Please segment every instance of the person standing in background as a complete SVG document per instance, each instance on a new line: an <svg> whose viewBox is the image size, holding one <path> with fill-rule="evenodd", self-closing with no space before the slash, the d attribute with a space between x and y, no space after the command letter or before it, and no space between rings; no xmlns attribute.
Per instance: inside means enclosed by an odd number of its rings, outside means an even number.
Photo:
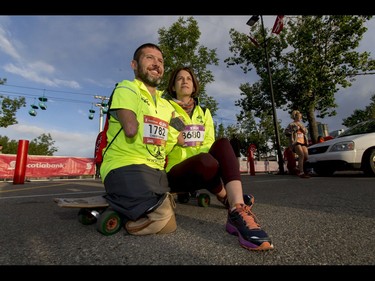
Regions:
<svg viewBox="0 0 375 281"><path fill-rule="evenodd" d="M265 172L265 173L270 174L269 164L269 160L268 157L267 157L264 162Z"/></svg>
<svg viewBox="0 0 375 281"><path fill-rule="evenodd" d="M294 110L291 115L291 117L293 120L287 127L285 130L285 134L289 140L289 146L293 152L298 155L298 168L299 172L297 175L302 178L307 178L311 177L304 171L304 164L308 158L308 150L307 148L308 144L307 131L306 127L302 124L302 114L298 110Z"/></svg>

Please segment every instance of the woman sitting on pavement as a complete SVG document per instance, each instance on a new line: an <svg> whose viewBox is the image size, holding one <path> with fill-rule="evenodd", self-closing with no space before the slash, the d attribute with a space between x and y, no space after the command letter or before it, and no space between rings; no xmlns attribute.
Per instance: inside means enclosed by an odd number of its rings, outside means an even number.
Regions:
<svg viewBox="0 0 375 281"><path fill-rule="evenodd" d="M186 126L179 139L178 143L167 156L167 164L166 169L171 192L193 192L200 189L207 189L216 195L217 199L225 205L228 210L226 229L228 233L238 236L240 245L248 250L266 250L273 249L272 243L266 232L262 230L255 216L252 211L253 197L245 205L239 167L239 163L228 139L222 138L215 141L214 123L209 109L203 109L199 104L198 96L199 92L199 83L191 68L187 67L180 67L172 72L167 89L170 96L167 98L181 116Z"/></svg>

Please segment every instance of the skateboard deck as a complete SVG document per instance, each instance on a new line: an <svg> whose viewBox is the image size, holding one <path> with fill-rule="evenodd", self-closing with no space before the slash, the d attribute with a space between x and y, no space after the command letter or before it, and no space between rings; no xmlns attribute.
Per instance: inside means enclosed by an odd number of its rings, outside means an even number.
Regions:
<svg viewBox="0 0 375 281"><path fill-rule="evenodd" d="M53 199L56 204L60 207L65 208L105 208L109 206L108 202L106 200L103 196L104 195L99 195L95 196L87 197L71 198L67 197L63 198L55 198Z"/></svg>
<svg viewBox="0 0 375 281"><path fill-rule="evenodd" d="M104 194L88 197L57 197L52 200L61 208L79 208L78 219L81 224L86 225L96 224L97 231L107 236L112 235L118 232L123 224L123 220L122 216L110 207L108 202L104 197ZM183 193L177 200L182 203L187 203L190 198L197 198L198 204L199 206L206 207L210 204L210 198L208 194L188 193Z"/></svg>
<svg viewBox="0 0 375 281"><path fill-rule="evenodd" d="M97 195L98 196L72 198L66 197L54 198L53 200L59 207L64 208L79 208L78 219L81 224L86 225L96 224L96 229L102 234L107 236L112 235L120 231L122 224L122 218L119 213L109 208L109 204L103 196L105 194Z"/></svg>

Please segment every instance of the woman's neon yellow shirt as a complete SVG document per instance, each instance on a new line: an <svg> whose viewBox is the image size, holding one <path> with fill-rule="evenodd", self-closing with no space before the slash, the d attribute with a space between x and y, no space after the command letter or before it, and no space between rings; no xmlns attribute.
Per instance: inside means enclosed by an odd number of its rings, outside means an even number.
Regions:
<svg viewBox="0 0 375 281"><path fill-rule="evenodd" d="M170 153L169 151L167 158L168 158L166 169L167 172L175 165L190 157L198 154L202 152L208 152L215 140L215 132L213 119L211 113L209 109L204 110L198 105L195 106L192 117L187 114L182 107L172 100L168 100L173 106L178 114L183 117L183 121L187 126L191 125L192 126L196 125L204 128L204 135L203 142L196 142L190 146L185 146L175 145Z"/></svg>

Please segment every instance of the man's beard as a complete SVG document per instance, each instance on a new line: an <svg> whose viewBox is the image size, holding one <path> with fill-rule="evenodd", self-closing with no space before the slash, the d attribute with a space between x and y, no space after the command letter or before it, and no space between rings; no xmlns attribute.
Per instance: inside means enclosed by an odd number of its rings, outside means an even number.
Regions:
<svg viewBox="0 0 375 281"><path fill-rule="evenodd" d="M151 76L146 72L144 72L138 67L137 71L137 75L139 79L140 80L144 82L146 84L152 87L157 87L161 82L161 78L154 78Z"/></svg>

